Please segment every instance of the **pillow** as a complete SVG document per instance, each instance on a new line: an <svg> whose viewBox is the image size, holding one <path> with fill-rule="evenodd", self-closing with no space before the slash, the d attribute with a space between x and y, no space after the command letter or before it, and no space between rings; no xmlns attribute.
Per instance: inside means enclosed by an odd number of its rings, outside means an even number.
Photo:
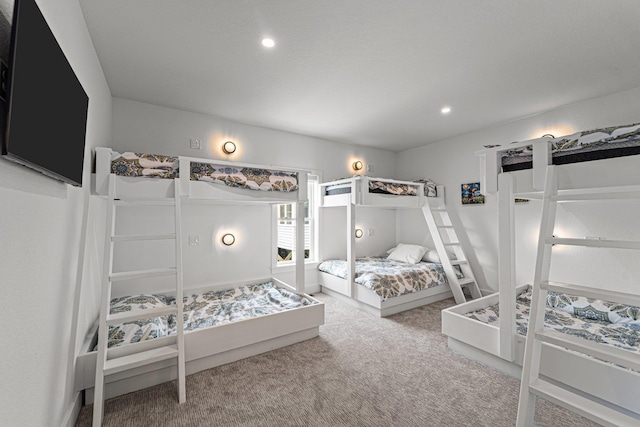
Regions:
<svg viewBox="0 0 640 427"><path fill-rule="evenodd" d="M392 247L392 248L386 251L387 256L388 255L392 253L397 247Z"/></svg>
<svg viewBox="0 0 640 427"><path fill-rule="evenodd" d="M437 263L441 263L441 260L439 255L436 250L430 249L425 254L422 258L422 260L426 262ZM455 260L457 259L456 255L452 252L451 251L447 251L449 255L450 260Z"/></svg>
<svg viewBox="0 0 640 427"><path fill-rule="evenodd" d="M410 263L414 264L419 263L427 250L424 246L404 244L400 243L389 255L386 259Z"/></svg>

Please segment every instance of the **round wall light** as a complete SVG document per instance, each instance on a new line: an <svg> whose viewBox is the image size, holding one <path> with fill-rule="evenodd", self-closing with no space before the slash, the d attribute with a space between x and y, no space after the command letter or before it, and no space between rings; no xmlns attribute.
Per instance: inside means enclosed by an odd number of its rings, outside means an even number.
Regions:
<svg viewBox="0 0 640 427"><path fill-rule="evenodd" d="M354 170L359 171L363 169L363 162L359 160L353 162L352 166Z"/></svg>
<svg viewBox="0 0 640 427"><path fill-rule="evenodd" d="M361 238L363 235L363 230L358 228L358 229L355 230L355 237L357 238Z"/></svg>
<svg viewBox="0 0 640 427"><path fill-rule="evenodd" d="M233 154L236 150L237 147L236 146L234 142L230 141L226 141L223 145L222 148L223 152L227 154Z"/></svg>
<svg viewBox="0 0 640 427"><path fill-rule="evenodd" d="M224 245L229 246L233 245L235 241L235 237L233 234L227 233L222 236L221 240Z"/></svg>
<svg viewBox="0 0 640 427"><path fill-rule="evenodd" d="M552 134L551 134L548 133L541 136L543 139L544 137L549 138L555 139L555 136Z"/></svg>

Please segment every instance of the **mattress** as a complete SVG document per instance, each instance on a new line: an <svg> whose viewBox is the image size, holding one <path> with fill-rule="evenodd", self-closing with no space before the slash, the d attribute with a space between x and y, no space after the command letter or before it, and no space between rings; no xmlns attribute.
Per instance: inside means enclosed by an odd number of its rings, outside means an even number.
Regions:
<svg viewBox="0 0 640 427"><path fill-rule="evenodd" d="M579 132L572 135L550 140L553 164L566 164L640 154L640 124L634 124ZM532 146L519 149L509 150L502 159L502 170L507 172L532 168Z"/></svg>
<svg viewBox="0 0 640 427"><path fill-rule="evenodd" d="M355 282L373 291L380 297L381 301L398 296L448 284L446 275L441 264L422 262L414 264L391 260L387 260L386 257L365 257L356 259L355 270ZM347 262L343 260L328 260L321 263L317 268L321 271L345 279L347 278Z"/></svg>
<svg viewBox="0 0 640 427"><path fill-rule="evenodd" d="M267 315L318 303L281 287L276 286L271 282L197 294L184 297L184 332ZM140 320L111 326L108 333L108 347L116 347L175 334L177 325L175 315ZM111 299L110 314L175 305L175 297L167 295L152 294L150 295L137 295Z"/></svg>
<svg viewBox="0 0 640 427"><path fill-rule="evenodd" d="M545 327L563 333L599 343L610 345L636 353L640 353L640 308L632 306L568 295L549 292L547 298L547 305L545 315ZM526 337L529 320L531 300L531 288L517 295L516 302L516 317L517 333ZM479 321L497 326L499 325L499 307L497 303L487 308L468 313L465 316Z"/></svg>
<svg viewBox="0 0 640 427"><path fill-rule="evenodd" d="M377 179L369 180L369 192L373 193L384 194L403 195L416 196L418 187L414 185L385 182L384 180ZM325 186L325 195L349 194L352 190L352 186L351 182L329 185ZM424 184L424 194L428 197L437 197L436 183L428 179L420 179L413 182Z"/></svg>
<svg viewBox="0 0 640 427"><path fill-rule="evenodd" d="M262 191L294 192L298 190L298 178L297 173L268 169L228 166L199 162L190 162L190 180L203 181L234 187ZM172 179L179 177L179 158L170 156L128 152L121 153L113 152L111 158L111 173L121 176Z"/></svg>
<svg viewBox="0 0 640 427"><path fill-rule="evenodd" d="M340 183L342 184L338 184L326 186L325 191L325 195L329 195L350 194L351 192L352 187L351 183Z"/></svg>

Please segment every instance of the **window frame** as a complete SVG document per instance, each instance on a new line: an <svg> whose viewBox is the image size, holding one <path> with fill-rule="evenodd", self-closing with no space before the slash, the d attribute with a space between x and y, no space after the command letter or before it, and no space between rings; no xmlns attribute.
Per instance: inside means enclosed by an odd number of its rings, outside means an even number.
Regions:
<svg viewBox="0 0 640 427"><path fill-rule="evenodd" d="M318 264L320 258L319 253L319 210L319 191L321 179L320 174L311 172L308 176L308 202L309 236L309 257L304 260L305 266L312 264ZM282 205L292 205L292 215L296 213L293 208L293 203L288 204L277 204L272 206L272 238L271 263L272 269L283 270L293 270L295 266L295 259L284 261L278 261L278 228L279 212Z"/></svg>

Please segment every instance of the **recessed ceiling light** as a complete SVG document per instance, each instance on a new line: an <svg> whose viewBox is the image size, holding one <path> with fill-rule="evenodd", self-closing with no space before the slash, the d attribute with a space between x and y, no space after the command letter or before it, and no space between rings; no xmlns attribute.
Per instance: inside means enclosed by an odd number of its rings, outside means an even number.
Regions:
<svg viewBox="0 0 640 427"><path fill-rule="evenodd" d="M269 38L263 38L261 42L263 46L268 48L272 48L275 46L275 42L273 39Z"/></svg>
<svg viewBox="0 0 640 427"><path fill-rule="evenodd" d="M446 106L442 108L441 111L442 114L447 114L451 112L451 107L447 106Z"/></svg>

